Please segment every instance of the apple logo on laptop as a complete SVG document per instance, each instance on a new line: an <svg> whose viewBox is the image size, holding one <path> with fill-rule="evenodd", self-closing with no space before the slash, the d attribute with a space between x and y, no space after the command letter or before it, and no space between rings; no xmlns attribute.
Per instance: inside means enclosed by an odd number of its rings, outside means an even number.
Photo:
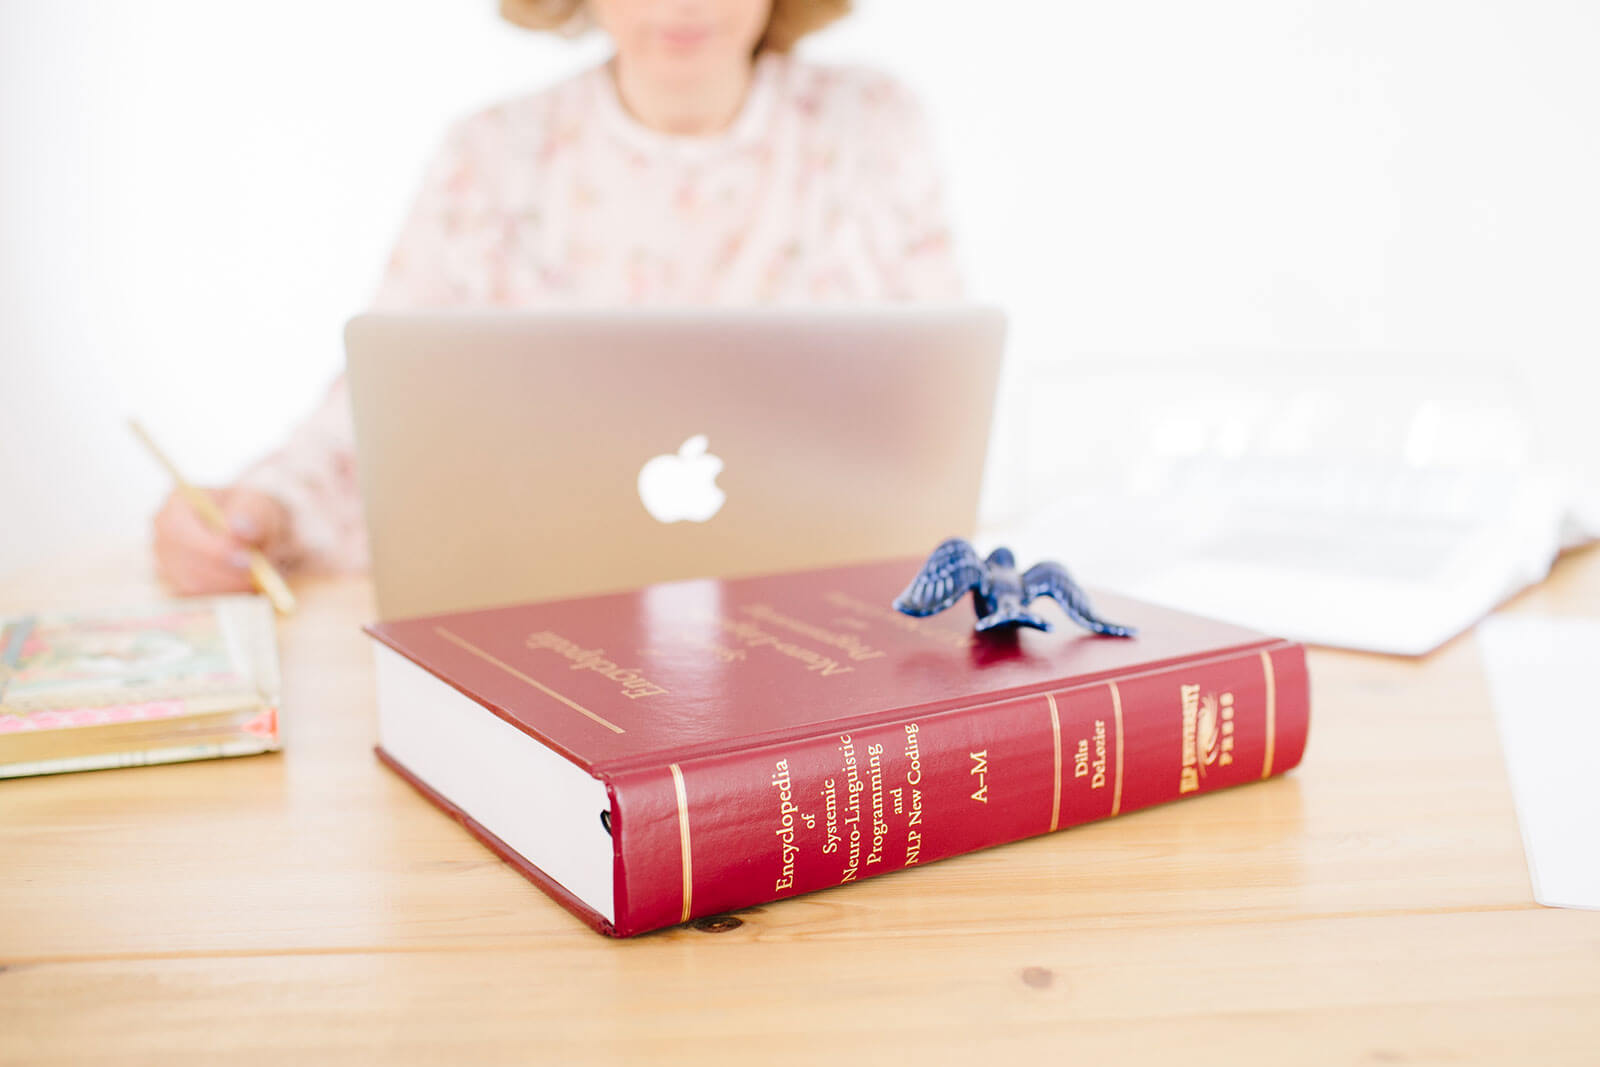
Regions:
<svg viewBox="0 0 1600 1067"><path fill-rule="evenodd" d="M686 440L676 454L662 454L649 459L640 470L637 482L640 499L651 516L662 523L682 521L705 522L719 511L725 500L725 493L714 483L723 466L721 458L707 452L708 438L701 433Z"/></svg>

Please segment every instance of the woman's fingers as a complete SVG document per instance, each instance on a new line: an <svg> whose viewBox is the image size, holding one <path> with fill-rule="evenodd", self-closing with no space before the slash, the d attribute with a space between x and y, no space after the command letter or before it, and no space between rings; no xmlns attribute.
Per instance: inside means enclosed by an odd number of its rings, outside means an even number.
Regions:
<svg viewBox="0 0 1600 1067"><path fill-rule="evenodd" d="M182 493L175 490L168 497L154 519L154 546L159 575L181 595L245 591L253 587L248 569L247 542L233 534L218 532L197 513ZM213 499L221 500L221 493L212 492Z"/></svg>
<svg viewBox="0 0 1600 1067"><path fill-rule="evenodd" d="M181 596L233 592L249 592L253 587L250 572L228 563L221 563L202 557L184 557L168 561L162 561L160 565L161 575L168 585Z"/></svg>
<svg viewBox="0 0 1600 1067"><path fill-rule="evenodd" d="M243 544L258 547L270 557L281 556L287 546L288 522L286 509L275 497L257 490L235 488L221 491L218 497L219 506L227 519L231 533Z"/></svg>
<svg viewBox="0 0 1600 1067"><path fill-rule="evenodd" d="M155 529L158 551L163 547L190 554L219 558L238 545L237 538L216 530L200 516L182 493L174 490L167 498L155 518ZM218 494L207 490L215 500Z"/></svg>
<svg viewBox="0 0 1600 1067"><path fill-rule="evenodd" d="M282 566L290 555L289 516L284 504L269 494L250 489L230 488L207 491L227 520L228 531L218 531L192 507L184 494L175 490L167 498L153 520L154 544L158 573L173 590L183 595L250 591L253 587L248 561L252 550L260 550L274 565Z"/></svg>

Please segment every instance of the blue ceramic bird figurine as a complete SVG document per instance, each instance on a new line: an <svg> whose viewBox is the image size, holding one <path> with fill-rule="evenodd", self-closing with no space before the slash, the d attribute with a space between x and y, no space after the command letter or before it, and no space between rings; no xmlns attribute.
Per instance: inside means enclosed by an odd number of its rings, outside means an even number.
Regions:
<svg viewBox="0 0 1600 1067"><path fill-rule="evenodd" d="M894 602L895 609L918 618L946 610L970 590L979 619L975 628L980 632L1007 625L1026 626L1049 632L1052 624L1024 609L1036 597L1049 596L1059 604L1069 618L1098 635L1132 637L1136 629L1107 622L1094 615L1083 591L1059 564L1047 561L1038 563L1019 575L1013 555L1008 548L999 547L983 560L967 541L952 537L939 545L904 592Z"/></svg>

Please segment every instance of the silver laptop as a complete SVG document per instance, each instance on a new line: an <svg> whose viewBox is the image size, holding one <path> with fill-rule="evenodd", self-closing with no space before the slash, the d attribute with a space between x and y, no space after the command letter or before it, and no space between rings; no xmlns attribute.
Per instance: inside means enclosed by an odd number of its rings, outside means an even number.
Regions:
<svg viewBox="0 0 1600 1067"><path fill-rule="evenodd" d="M379 613L386 618L623 589L658 580L761 573L928 552L945 536L973 534L1005 331L1003 315L987 308L906 306L850 309L373 314L356 318L346 327L347 371Z"/></svg>

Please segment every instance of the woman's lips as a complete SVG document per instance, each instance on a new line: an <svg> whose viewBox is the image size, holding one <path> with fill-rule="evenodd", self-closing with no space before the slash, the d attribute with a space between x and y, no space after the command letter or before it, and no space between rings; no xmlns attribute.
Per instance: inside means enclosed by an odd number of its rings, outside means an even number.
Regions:
<svg viewBox="0 0 1600 1067"><path fill-rule="evenodd" d="M709 40L713 32L707 27L668 27L660 30L660 36L663 42L673 48L689 48L698 46Z"/></svg>

